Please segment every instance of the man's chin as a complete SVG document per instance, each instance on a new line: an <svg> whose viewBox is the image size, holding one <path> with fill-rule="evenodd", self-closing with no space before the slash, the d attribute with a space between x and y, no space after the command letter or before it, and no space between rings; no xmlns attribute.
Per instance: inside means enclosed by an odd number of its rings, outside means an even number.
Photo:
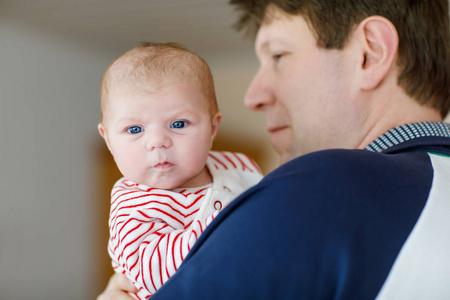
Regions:
<svg viewBox="0 0 450 300"><path fill-rule="evenodd" d="M280 159L280 165L281 165L290 161L291 160L306 154L308 153L302 153L304 152L297 150L299 149L293 149L293 147L289 147L291 148L285 151L281 152L276 149L275 149L279 155Z"/></svg>
<svg viewBox="0 0 450 300"><path fill-rule="evenodd" d="M294 158L291 154L287 153L279 153L280 159L280 165L282 165L288 162Z"/></svg>

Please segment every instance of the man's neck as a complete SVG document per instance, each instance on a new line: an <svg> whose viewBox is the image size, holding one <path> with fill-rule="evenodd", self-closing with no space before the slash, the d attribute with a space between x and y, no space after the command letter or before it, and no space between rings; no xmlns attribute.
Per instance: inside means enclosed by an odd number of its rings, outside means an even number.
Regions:
<svg viewBox="0 0 450 300"><path fill-rule="evenodd" d="M374 98L370 100L374 106L370 114L365 123L366 131L365 129L366 134L361 140L357 147L359 149L363 149L374 140L381 135L391 129L405 124L421 122L442 122L442 118L439 111L433 108L419 104L419 103L406 95L402 91L396 95L392 93L388 95L380 95L384 97Z"/></svg>

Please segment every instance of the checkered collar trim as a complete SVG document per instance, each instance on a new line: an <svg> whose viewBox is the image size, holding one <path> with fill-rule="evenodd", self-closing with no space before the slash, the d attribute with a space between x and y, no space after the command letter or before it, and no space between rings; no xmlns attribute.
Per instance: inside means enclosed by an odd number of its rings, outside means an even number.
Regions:
<svg viewBox="0 0 450 300"><path fill-rule="evenodd" d="M450 137L450 124L441 122L423 122L419 123L413 123L400 126L390 130L379 137L367 146L365 149L374 152L383 152L389 148L400 144L413 139L424 137Z"/></svg>

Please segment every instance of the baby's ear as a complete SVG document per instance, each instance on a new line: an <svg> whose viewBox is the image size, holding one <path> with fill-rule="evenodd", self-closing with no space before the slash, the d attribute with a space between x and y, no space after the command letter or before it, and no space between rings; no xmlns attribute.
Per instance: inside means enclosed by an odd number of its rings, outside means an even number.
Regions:
<svg viewBox="0 0 450 300"><path fill-rule="evenodd" d="M217 112L213 118L212 119L212 123L211 121L212 126L211 137L211 144L210 146L211 148L215 137L217 134L219 126L222 116L221 112Z"/></svg>
<svg viewBox="0 0 450 300"><path fill-rule="evenodd" d="M103 124L101 123L99 123L98 126L98 130L100 135L101 135L105 142L109 150L110 151L111 151L108 140L107 135L106 129L105 128Z"/></svg>

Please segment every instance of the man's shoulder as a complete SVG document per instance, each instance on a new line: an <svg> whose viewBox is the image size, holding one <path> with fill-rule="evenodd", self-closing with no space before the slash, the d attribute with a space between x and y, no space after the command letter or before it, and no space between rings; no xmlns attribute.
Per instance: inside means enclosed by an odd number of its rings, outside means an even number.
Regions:
<svg viewBox="0 0 450 300"><path fill-rule="evenodd" d="M415 161L417 166L421 164L430 164L429 155L425 152L418 152L394 154L386 154L373 152L365 150L347 149L332 149L330 150L324 150L315 152L296 158L274 170L270 175L276 177L278 176L300 174L298 175L319 174L322 176L331 177L345 175L352 177L362 172L364 173L377 170L381 172L389 169L396 168L400 165L408 165ZM414 168L414 164L410 167Z"/></svg>
<svg viewBox="0 0 450 300"><path fill-rule="evenodd" d="M421 152L394 154L384 154L361 150L332 149L315 152L297 158L281 166L266 176L260 184L266 188L290 189L294 188L302 190L302 194L325 194L329 196L348 196L373 194L374 191L390 189L394 191L405 191L411 183L416 183L422 186L426 183L431 183L433 174L430 158L426 152Z"/></svg>

